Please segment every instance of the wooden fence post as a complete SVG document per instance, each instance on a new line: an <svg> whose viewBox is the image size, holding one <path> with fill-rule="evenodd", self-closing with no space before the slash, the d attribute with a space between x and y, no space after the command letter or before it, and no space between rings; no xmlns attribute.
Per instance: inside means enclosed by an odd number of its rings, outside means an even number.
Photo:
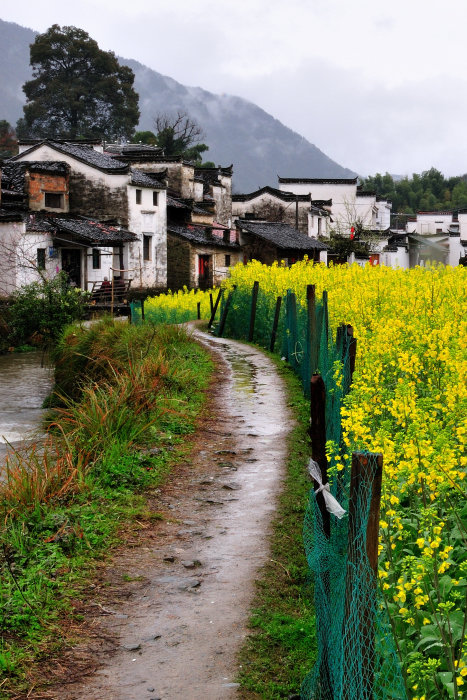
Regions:
<svg viewBox="0 0 467 700"><path fill-rule="evenodd" d="M350 383L352 383L354 370L355 370L356 355L357 341L353 334L353 327L349 324L346 325L349 348L349 361L350 379Z"/></svg>
<svg viewBox="0 0 467 700"><path fill-rule="evenodd" d="M353 673L359 671L359 700L373 700L374 694L375 650L375 616L378 605L376 596L377 584L379 525L383 459L381 454L367 453L353 453L350 484L348 540L348 554L346 578L344 623L344 636L347 640L354 639L354 646L345 646L343 689L345 700L351 700L344 689L350 685L346 681L346 673L352 669ZM356 667L356 656L360 660L361 668Z"/></svg>
<svg viewBox="0 0 467 700"><path fill-rule="evenodd" d="M297 320L296 295L291 290L287 290L287 302L286 306L287 318L287 328L288 332L287 337L287 360L295 370L300 366L297 358L298 343L297 332Z"/></svg>
<svg viewBox="0 0 467 700"><path fill-rule="evenodd" d="M144 300L143 298L139 301L141 301L141 314L142 322L146 321L145 320L145 313L144 304Z"/></svg>
<svg viewBox="0 0 467 700"><path fill-rule="evenodd" d="M253 286L251 302L250 322L248 338L248 342L253 342L255 319L256 315L257 301L259 286L259 282L255 281Z"/></svg>
<svg viewBox="0 0 467 700"><path fill-rule="evenodd" d="M209 294L210 306L210 311L212 315L213 307L213 296L211 291Z"/></svg>
<svg viewBox="0 0 467 700"><path fill-rule="evenodd" d="M214 321L218 306L221 298L223 294L223 289L221 288L216 299L216 301L212 310L210 319L208 323L208 328L211 328Z"/></svg>
<svg viewBox="0 0 467 700"><path fill-rule="evenodd" d="M328 302L328 294L327 290L323 290L322 300L323 308L323 322L325 330L325 335L326 347L329 341L329 325Z"/></svg>
<svg viewBox="0 0 467 700"><path fill-rule="evenodd" d="M336 346L339 353L340 350L342 362L345 362L346 355L348 352L349 370L349 387L352 381L355 368L356 356L357 340L353 334L353 327L349 324L342 324L337 328L336 339Z"/></svg>
<svg viewBox="0 0 467 700"><path fill-rule="evenodd" d="M308 365L306 374L304 378L305 386L308 386L313 374L317 372L316 332L316 308L315 285L307 285L306 295L307 301L307 331L306 342L307 346L305 355L308 359Z"/></svg>
<svg viewBox="0 0 467 700"><path fill-rule="evenodd" d="M201 301L197 302L197 319L200 320L201 318Z"/></svg>
<svg viewBox="0 0 467 700"><path fill-rule="evenodd" d="M278 325L279 321L282 298L283 297L279 296L276 302L275 311L272 330L271 334L270 347L270 352L274 352L274 350L276 339Z"/></svg>
<svg viewBox="0 0 467 700"><path fill-rule="evenodd" d="M219 337L223 337L222 336L225 326L226 321L233 294L236 288L236 285L234 285L232 290L230 291L220 320L218 333Z"/></svg>

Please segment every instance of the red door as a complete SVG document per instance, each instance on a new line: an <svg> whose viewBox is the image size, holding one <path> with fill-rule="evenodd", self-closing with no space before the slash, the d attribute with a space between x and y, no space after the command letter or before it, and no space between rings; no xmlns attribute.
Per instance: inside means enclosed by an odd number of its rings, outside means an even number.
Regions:
<svg viewBox="0 0 467 700"><path fill-rule="evenodd" d="M204 290L212 287L211 255L198 255L198 284L199 288Z"/></svg>
<svg viewBox="0 0 467 700"><path fill-rule="evenodd" d="M378 254L371 254L369 260L371 266L375 266L379 265L380 261L380 255Z"/></svg>

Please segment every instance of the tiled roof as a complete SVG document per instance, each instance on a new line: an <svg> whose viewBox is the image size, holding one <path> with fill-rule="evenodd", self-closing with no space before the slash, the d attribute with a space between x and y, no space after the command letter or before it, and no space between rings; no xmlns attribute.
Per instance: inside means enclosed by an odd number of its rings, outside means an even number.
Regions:
<svg viewBox="0 0 467 700"><path fill-rule="evenodd" d="M219 175L223 175L229 177L233 176L233 163L229 166L224 167L220 166L212 168L195 167L196 174L204 178L202 179L216 179L217 181Z"/></svg>
<svg viewBox="0 0 467 700"><path fill-rule="evenodd" d="M91 146L80 145L67 143L58 143L50 141L50 145L60 151L70 155L92 166L105 171L127 172L128 168L127 164L118 160L107 154L98 152Z"/></svg>
<svg viewBox="0 0 467 700"><path fill-rule="evenodd" d="M279 183L304 184L357 184L357 177L353 178L342 178L338 179L328 178L285 178L279 176L278 179Z"/></svg>
<svg viewBox="0 0 467 700"><path fill-rule="evenodd" d="M212 246L239 250L239 245L235 243L227 243L221 238L212 234L203 226L198 226L190 225L180 226L168 224L167 231L188 241L195 244L213 247Z"/></svg>
<svg viewBox="0 0 467 700"><path fill-rule="evenodd" d="M167 198L167 207L170 207L180 209L189 210L192 208L183 202L179 199L171 196L172 195L168 195Z"/></svg>
<svg viewBox="0 0 467 700"><path fill-rule="evenodd" d="M310 207L311 214L315 214L321 216L329 216L329 211L318 206L316 206L312 204Z"/></svg>
<svg viewBox="0 0 467 700"><path fill-rule="evenodd" d="M312 199L311 203L315 206L320 207L331 207L332 205L332 197L331 199L325 200L318 200Z"/></svg>
<svg viewBox="0 0 467 700"><path fill-rule="evenodd" d="M114 155L116 154L121 155L149 154L154 155L162 155L162 148L147 144L137 143L115 144L109 144L104 145L104 152Z"/></svg>
<svg viewBox="0 0 467 700"><path fill-rule="evenodd" d="M31 153L42 145L47 145L60 153L69 155L82 162L105 172L122 173L128 172L128 165L118 160L111 156L97 151L91 145L84 145L66 142L59 142L51 140L43 140L30 148L29 150L15 156L11 161L19 160L23 157L25 153Z"/></svg>
<svg viewBox="0 0 467 700"><path fill-rule="evenodd" d="M0 208L0 222L18 222L23 221L23 213L19 211L12 211L5 209Z"/></svg>
<svg viewBox="0 0 467 700"><path fill-rule="evenodd" d="M86 241L93 243L104 243L109 245L138 240L137 236L129 231L121 228L102 223L89 219L81 218L71 219L57 218L56 224L60 231L73 234Z"/></svg>
<svg viewBox="0 0 467 700"><path fill-rule="evenodd" d="M26 221L26 226L28 231L40 231L49 232L53 235L64 235L71 236L71 240L78 240L89 244L106 245L111 246L126 242L138 240L136 235L124 229L83 217L32 214L28 214Z"/></svg>
<svg viewBox="0 0 467 700"><path fill-rule="evenodd" d="M26 164L22 163L16 163L9 161L3 165L1 173L1 180L2 188L9 190L12 190L23 193L25 189L25 178Z"/></svg>
<svg viewBox="0 0 467 700"><path fill-rule="evenodd" d="M309 237L287 224L283 223L277 223L259 222L242 219L238 219L236 225L240 228L276 246L281 249L294 250L327 250L328 246L314 237Z"/></svg>
<svg viewBox="0 0 467 700"><path fill-rule="evenodd" d="M266 186L251 193L232 195L232 202L236 202L249 201L267 193L283 201L290 202L296 201L311 202L311 193L297 195L293 193L280 190L269 186Z"/></svg>
<svg viewBox="0 0 467 700"><path fill-rule="evenodd" d="M139 187L146 187L156 189L166 188L165 182L163 178L161 180L160 174L156 173L147 173L137 169L131 168L131 177L130 184Z"/></svg>

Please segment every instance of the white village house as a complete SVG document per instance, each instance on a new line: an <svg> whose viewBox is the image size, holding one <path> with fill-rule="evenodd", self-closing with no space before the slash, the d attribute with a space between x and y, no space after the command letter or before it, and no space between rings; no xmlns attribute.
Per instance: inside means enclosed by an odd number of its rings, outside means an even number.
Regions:
<svg viewBox="0 0 467 700"><path fill-rule="evenodd" d="M166 196L167 186L164 178L148 175L103 152L102 146L45 140L22 149L18 155L10 160L4 169L9 173L21 167L25 173L23 184L24 203L30 215L25 217L24 248L31 248L33 235L39 235L39 240L46 252L45 269L49 271L59 268L67 271L74 283L88 290L96 280L131 273L131 277L138 286L165 286L167 279ZM41 173L41 165L53 170L61 167L65 171L60 179L57 172ZM92 235L92 225L97 235Z"/></svg>
<svg viewBox="0 0 467 700"><path fill-rule="evenodd" d="M52 276L64 269L72 284L91 291L105 279L121 278L136 288L176 289L182 286L206 288L221 283L233 265L255 258L267 263L280 259L290 264L304 256L326 264L331 233L369 241L369 250L347 261L407 268L433 260L456 266L465 257L467 245L467 209L456 212L419 212L416 217L409 217L403 229L391 229L391 202L359 187L357 178L279 178L279 189L267 186L248 194L232 194L232 167L199 168L179 157L165 157L159 148L137 144L106 144L46 140L22 142L19 154L3 164L0 209L0 295L8 295L16 288L43 275Z"/></svg>

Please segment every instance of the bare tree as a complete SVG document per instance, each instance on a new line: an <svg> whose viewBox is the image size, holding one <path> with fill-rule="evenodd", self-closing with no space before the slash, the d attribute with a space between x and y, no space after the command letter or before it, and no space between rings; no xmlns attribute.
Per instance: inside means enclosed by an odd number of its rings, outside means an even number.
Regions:
<svg viewBox="0 0 467 700"><path fill-rule="evenodd" d="M180 110L173 114L169 113L160 113L154 117L154 126L156 134L157 145L164 149L165 156L182 156L188 160L197 162L201 162L201 154L208 150L208 145L199 142L204 136L204 132L201 126L184 111Z"/></svg>
<svg viewBox="0 0 467 700"><path fill-rule="evenodd" d="M0 296L8 296L18 287L31 281L39 281L46 282L55 275L55 268L45 262L40 259L37 252L38 248L45 250L48 245L41 234L36 235L19 230L19 226L8 227L6 231L0 231L0 265L2 272L0 286Z"/></svg>

